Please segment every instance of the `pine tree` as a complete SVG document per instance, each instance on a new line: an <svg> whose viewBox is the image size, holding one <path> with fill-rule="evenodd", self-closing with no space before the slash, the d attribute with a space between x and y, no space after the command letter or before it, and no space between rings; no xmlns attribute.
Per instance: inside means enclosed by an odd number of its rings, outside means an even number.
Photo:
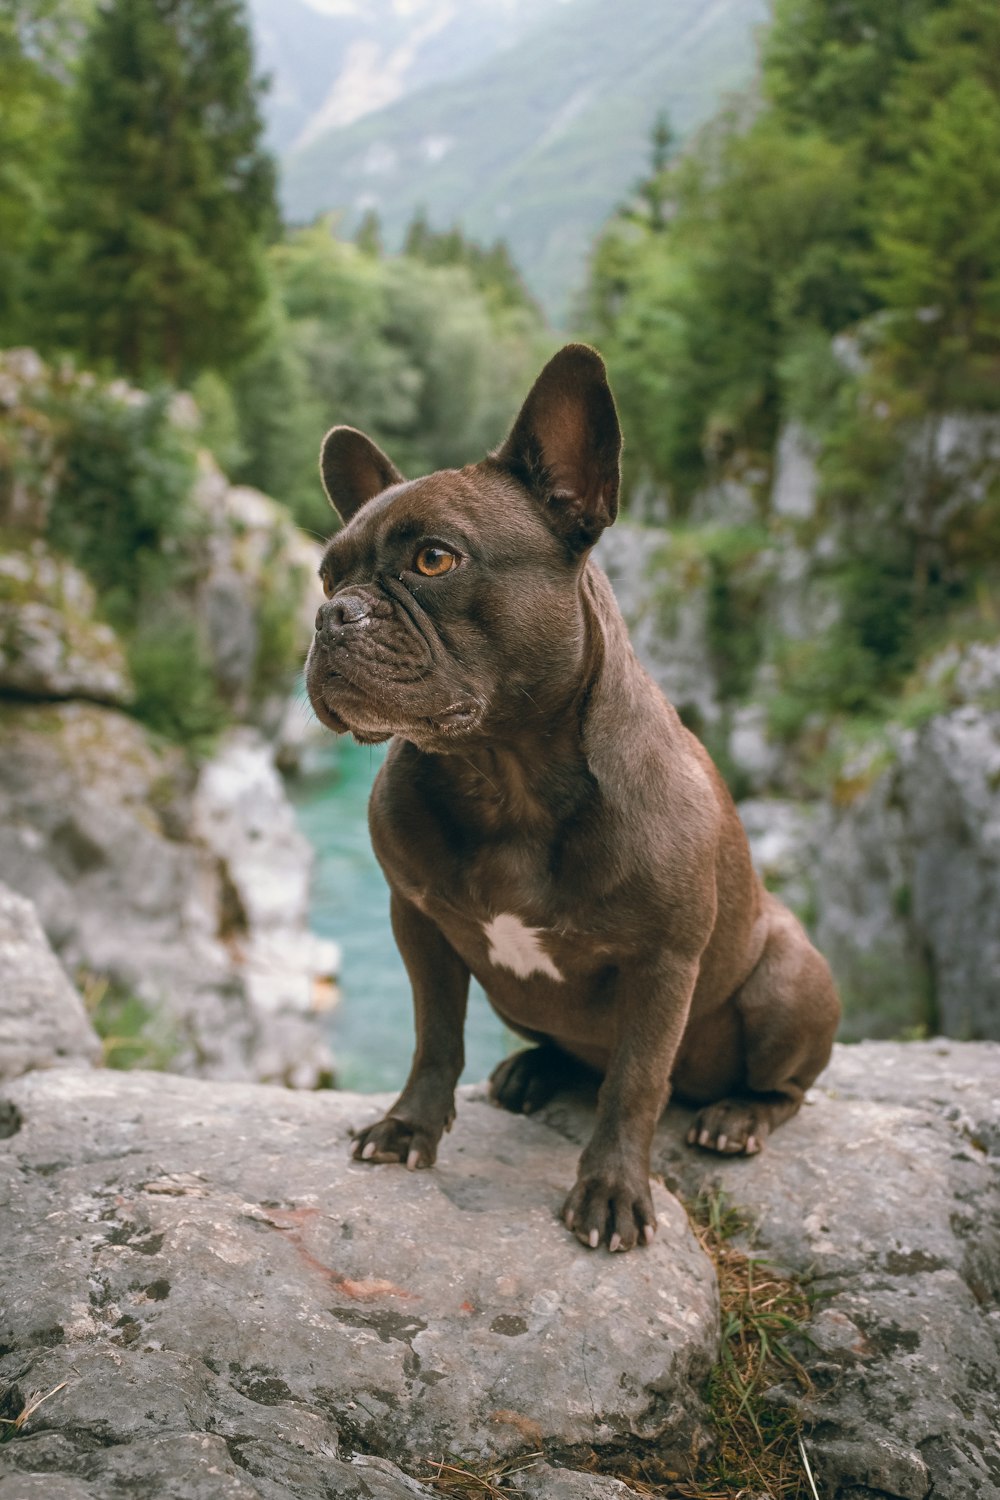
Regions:
<svg viewBox="0 0 1000 1500"><path fill-rule="evenodd" d="M363 254L375 259L380 258L384 250L381 219L376 209L370 208L365 211L354 237L356 244Z"/></svg>
<svg viewBox="0 0 1000 1500"><path fill-rule="evenodd" d="M79 44L87 0L0 0L0 243L0 341L23 337L26 287L32 245L44 215L66 120L66 84L71 60Z"/></svg>
<svg viewBox="0 0 1000 1500"><path fill-rule="evenodd" d="M665 109L657 115L650 136L650 173L640 186L640 194L645 204L648 227L654 232L660 232L666 225L666 207L668 199L667 171L676 146L676 137Z"/></svg>
<svg viewBox="0 0 1000 1500"><path fill-rule="evenodd" d="M253 80L251 44L241 0L113 0L97 14L82 57L66 178L50 251L58 307L52 342L71 345L89 359L105 359L139 379L188 380L204 368L225 369L246 350L265 289L261 244L275 221L273 164L261 148L260 84Z"/></svg>

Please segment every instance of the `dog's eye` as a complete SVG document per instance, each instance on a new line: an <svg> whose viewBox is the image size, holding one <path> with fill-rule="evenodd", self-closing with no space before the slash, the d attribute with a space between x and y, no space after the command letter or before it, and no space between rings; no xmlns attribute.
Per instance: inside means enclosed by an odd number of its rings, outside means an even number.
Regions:
<svg viewBox="0 0 1000 1500"><path fill-rule="evenodd" d="M324 593L327 599L332 598L335 591L334 582L327 576L322 574L321 580Z"/></svg>
<svg viewBox="0 0 1000 1500"><path fill-rule="evenodd" d="M415 570L425 576L432 577L440 576L448 572L456 565L458 560L455 554L441 547L433 545L428 545L421 548L415 556L414 565Z"/></svg>

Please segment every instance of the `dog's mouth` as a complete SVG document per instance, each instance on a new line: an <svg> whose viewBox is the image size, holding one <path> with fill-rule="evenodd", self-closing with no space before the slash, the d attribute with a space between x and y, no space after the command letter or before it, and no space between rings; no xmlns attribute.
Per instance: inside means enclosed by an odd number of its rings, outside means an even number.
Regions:
<svg viewBox="0 0 1000 1500"><path fill-rule="evenodd" d="M326 665L320 678L315 663L310 660L307 686L313 707L320 721L335 733L349 733L361 744L377 744L397 735L425 749L439 748L475 733L485 719L486 705L475 695L461 695L442 708L432 707L428 712L421 703L405 701L423 681L394 684L400 696L387 704L384 692L373 693L370 682L359 682L345 672Z"/></svg>

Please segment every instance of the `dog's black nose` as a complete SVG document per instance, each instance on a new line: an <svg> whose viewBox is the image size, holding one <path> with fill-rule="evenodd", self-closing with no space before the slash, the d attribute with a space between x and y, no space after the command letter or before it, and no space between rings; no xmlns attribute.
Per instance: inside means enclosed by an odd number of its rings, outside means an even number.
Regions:
<svg viewBox="0 0 1000 1500"><path fill-rule="evenodd" d="M330 635L349 625L357 624L370 616L370 610L365 599L357 594L345 592L324 603L318 610L315 623L316 633Z"/></svg>

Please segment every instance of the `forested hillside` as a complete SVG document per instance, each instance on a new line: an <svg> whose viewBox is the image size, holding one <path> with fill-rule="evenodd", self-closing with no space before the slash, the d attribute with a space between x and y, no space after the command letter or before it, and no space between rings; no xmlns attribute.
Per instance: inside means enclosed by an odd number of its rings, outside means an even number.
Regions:
<svg viewBox="0 0 1000 1500"><path fill-rule="evenodd" d="M590 239L642 169L651 121L666 106L682 135L706 120L728 90L746 85L754 65L754 28L767 17L765 0L623 0L612 6L601 0L575 0L534 14L535 24L520 39L449 81L433 83L354 123L327 131L284 157L282 199L289 218L299 222L329 208L339 210L349 234L366 208L377 209L395 246L416 209L423 206L435 228L446 228L456 221L472 236L491 243L500 234L508 241L531 289L553 315L565 322L572 293L580 284Z"/></svg>
<svg viewBox="0 0 1000 1500"><path fill-rule="evenodd" d="M774 711L792 727L814 709L868 710L901 685L921 655L961 617L975 631L981 593L999 564L1000 498L993 489L958 499L948 476L949 413L993 413L1000 405L1000 12L989 0L915 0L905 5L858 1L834 9L820 0L778 0L774 26L764 39L762 108L734 106L717 117L689 150L648 181L637 201L608 225L594 254L586 327L608 358L627 430L630 490L662 494L672 519L683 521L700 489L737 478L752 492L751 517L764 524L777 439L783 424L799 423L815 450L822 510L815 523L839 539L827 571L838 607L836 624L781 661ZM750 649L741 623L739 655Z"/></svg>
<svg viewBox="0 0 1000 1500"><path fill-rule="evenodd" d="M1000 936L995 897L1000 871L996 794L1000 747L1000 36L1000 10L986 0L855 0L833 8L821 0L779 0L763 50L762 96L720 114L681 157L659 166L605 230L594 252L585 331L606 353L627 436L627 492L633 519L656 525L610 532L606 555L635 634L668 694L711 747L739 799L746 823L756 833L758 861L813 927L842 987L849 1035L896 1034L906 1029L982 1037L1000 1034Z"/></svg>
<svg viewBox="0 0 1000 1500"><path fill-rule="evenodd" d="M266 110L268 140L278 154L305 144L327 130L353 122L429 84L438 84L472 68L502 48L512 46L552 8L568 0L406 0L339 0L333 5L314 0L249 0L248 12L253 28L259 70L271 79Z"/></svg>

